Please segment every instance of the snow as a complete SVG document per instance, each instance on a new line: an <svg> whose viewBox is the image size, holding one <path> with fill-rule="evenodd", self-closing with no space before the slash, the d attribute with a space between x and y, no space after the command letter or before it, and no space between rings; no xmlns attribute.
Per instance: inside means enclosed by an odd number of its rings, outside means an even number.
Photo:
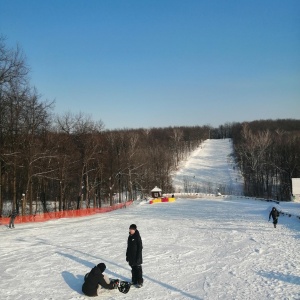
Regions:
<svg viewBox="0 0 300 300"><path fill-rule="evenodd" d="M2 225L0 229L0 299L38 299L90 299L80 292L84 276L92 267L101 262L105 263L107 267L106 274L110 277L130 281L130 269L125 260L126 246L129 224L136 223L144 243L143 256L144 285L140 290L132 286L128 294L123 294L116 290L103 290L96 299L203 299L207 300L224 299L248 300L281 299L300 299L300 221L297 216L300 215L300 203L280 203L278 204L239 196L202 198L194 199L178 198L172 203L148 204L144 201L135 203L125 209L81 218L62 219L40 223L17 224L15 229L9 229ZM219 147L214 147L215 141L210 139L204 143L205 148L195 152L180 170L188 173L188 168L197 170L197 176L202 176L200 170L204 162L194 165L193 160L200 162L201 155L216 157L220 157L219 165L225 168L217 168L212 160L206 160L204 174L211 178L211 173L224 183L226 176L227 155L223 156L228 140L218 140ZM281 215L276 230L268 219L270 209L274 204L284 211L292 215ZM230 184L233 177L228 178ZM223 164L220 158L224 157Z"/></svg>
<svg viewBox="0 0 300 300"><path fill-rule="evenodd" d="M182 162L178 171L173 178L173 183L176 192L196 192L217 193L218 189L224 194L228 194L243 195L243 179L232 156L233 152L231 139L221 139L217 140L205 140L200 147L195 150L187 160ZM184 190L186 185L188 190Z"/></svg>

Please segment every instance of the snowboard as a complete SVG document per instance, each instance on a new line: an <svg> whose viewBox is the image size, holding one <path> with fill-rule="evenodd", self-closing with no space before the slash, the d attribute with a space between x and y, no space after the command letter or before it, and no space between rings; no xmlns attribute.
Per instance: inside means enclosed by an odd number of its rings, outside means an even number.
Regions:
<svg viewBox="0 0 300 300"><path fill-rule="evenodd" d="M117 287L119 291L120 292L124 294L127 294L129 292L131 285L131 283L126 281L121 281L117 279L111 279L111 282L115 282L117 281L118 283Z"/></svg>

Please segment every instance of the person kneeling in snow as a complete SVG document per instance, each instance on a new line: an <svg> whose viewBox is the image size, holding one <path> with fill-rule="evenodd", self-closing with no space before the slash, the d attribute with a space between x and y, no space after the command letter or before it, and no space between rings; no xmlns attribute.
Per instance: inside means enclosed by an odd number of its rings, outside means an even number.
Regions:
<svg viewBox="0 0 300 300"><path fill-rule="evenodd" d="M275 229L278 222L279 212L275 207L273 207L269 215L269 222L272 216L274 227Z"/></svg>
<svg viewBox="0 0 300 300"><path fill-rule="evenodd" d="M90 296L98 296L98 293L101 288L108 289L114 289L118 287L118 281L111 282L109 278L105 275L102 273L106 270L106 265L103 263L99 263L98 265L93 268L90 272L86 274L84 278L84 282L82 287L82 291L85 295Z"/></svg>

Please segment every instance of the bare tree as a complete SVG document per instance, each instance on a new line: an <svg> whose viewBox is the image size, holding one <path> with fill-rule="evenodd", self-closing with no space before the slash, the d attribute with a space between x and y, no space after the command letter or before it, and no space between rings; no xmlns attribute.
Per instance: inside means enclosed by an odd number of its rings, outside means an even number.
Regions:
<svg viewBox="0 0 300 300"><path fill-rule="evenodd" d="M175 163L176 163L175 167L177 167L179 163L180 159L180 144L182 140L183 136L183 131L181 129L177 128L173 128L171 138L172 139L174 143L173 142L176 158Z"/></svg>
<svg viewBox="0 0 300 300"><path fill-rule="evenodd" d="M16 81L20 84L27 84L27 77L29 70L25 62L25 58L19 46L15 49L10 49L6 47L5 42L5 38L2 36L0 36L0 90L8 90L11 83Z"/></svg>

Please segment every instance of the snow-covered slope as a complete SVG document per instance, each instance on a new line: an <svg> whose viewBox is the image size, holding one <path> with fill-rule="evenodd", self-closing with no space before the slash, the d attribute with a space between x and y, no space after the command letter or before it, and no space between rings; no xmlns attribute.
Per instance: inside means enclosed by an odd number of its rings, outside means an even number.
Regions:
<svg viewBox="0 0 300 300"><path fill-rule="evenodd" d="M88 299L81 291L84 276L92 267L101 262L105 263L107 267L106 274L112 278L131 280L131 270L125 260L125 256L128 228L131 223L136 223L142 237L144 247L143 254L144 286L140 289L133 287L125 295L116 290L103 292L95 299L166 300L200 299L207 300L265 300L300 299L300 220L293 215L300 210L300 203L279 203L280 209L293 214L290 218L288 215L280 216L276 230L268 219L272 203L235 196L228 198L177 199L174 203L159 203L150 205L145 202L137 202L127 208L108 213L73 219L63 219L41 223L17 224L16 229L9 229L2 225L0 229L0 300L7 300L56 300L67 299L78 300ZM217 159L210 141L202 145L208 159L203 160L199 159L198 164L186 162L185 172L190 174L198 169L198 174L213 173L209 178L234 178L235 174L228 170L227 150ZM219 143L219 148L225 147L225 141Z"/></svg>
<svg viewBox="0 0 300 300"><path fill-rule="evenodd" d="M232 141L231 139L222 139L214 140L210 139L204 141L201 146L192 153L188 160L182 162L179 169L173 176L173 185L175 188L175 192L190 193L215 193L219 190L223 194L242 195L243 191L243 179L237 166L235 165L233 156Z"/></svg>

